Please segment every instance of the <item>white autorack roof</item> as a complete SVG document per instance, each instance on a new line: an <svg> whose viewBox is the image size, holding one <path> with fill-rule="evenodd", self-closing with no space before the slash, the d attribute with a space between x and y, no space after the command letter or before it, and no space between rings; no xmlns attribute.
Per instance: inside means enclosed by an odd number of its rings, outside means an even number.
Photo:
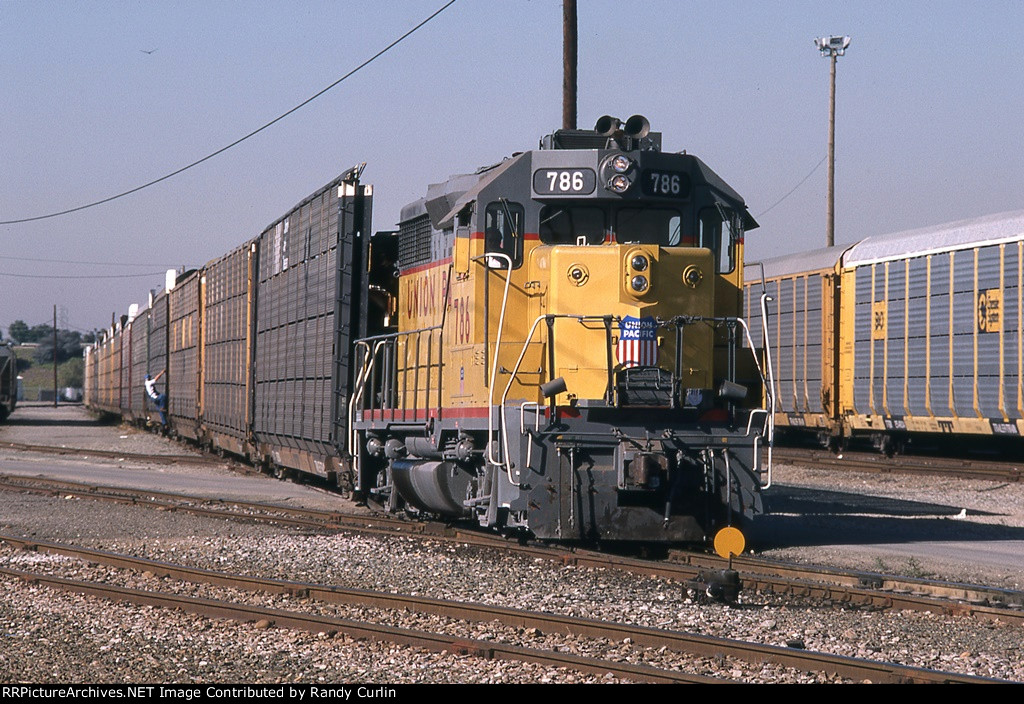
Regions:
<svg viewBox="0 0 1024 704"><path fill-rule="evenodd" d="M975 248L981 246L1024 240L1024 211L1012 211L944 224L867 238L852 246L845 254L843 261L846 268L949 251Z"/></svg>

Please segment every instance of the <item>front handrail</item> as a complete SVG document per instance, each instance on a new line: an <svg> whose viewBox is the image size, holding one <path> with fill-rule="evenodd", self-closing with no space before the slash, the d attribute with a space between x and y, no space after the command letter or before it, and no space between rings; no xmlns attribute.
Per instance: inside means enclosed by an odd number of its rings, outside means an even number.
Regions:
<svg viewBox="0 0 1024 704"><path fill-rule="evenodd" d="M756 434L753 429L754 419L763 414L765 418L761 431L768 440L768 459L767 468L769 481L765 488L771 484L771 452L774 430L774 372L769 348L766 354L766 364L764 368L754 354L754 361L768 401L765 408L750 409L747 421L746 437ZM491 394L489 417L493 417L495 410L502 416L511 390L541 321L550 322L557 319L568 319L580 322L603 321L622 322L618 316L595 315L591 316L564 314L542 314L535 318L524 341L519 355L510 373L509 381L502 395L500 405L495 409ZM677 327L700 322L734 325L739 325L750 349L755 350L747 321L741 317L678 316L669 320L658 320L659 328L673 323ZM489 447L488 460L496 466L505 467L510 483L517 484L512 475L512 468L509 462L509 445L507 423L502 423L500 431L502 455L501 462L495 460ZM767 320L766 301L762 300L763 317ZM554 374L553 368L548 371L549 376Z"/></svg>
<svg viewBox="0 0 1024 704"><path fill-rule="evenodd" d="M502 395L499 414L502 415L510 392L538 327L541 321L552 321L558 319L573 319L579 322L603 320L609 316L585 316L565 314L543 314L536 317L532 324L516 362L510 373L509 381ZM493 465L505 467L510 483L517 484L512 475L512 468L508 462L509 450L507 424L502 423L501 431L502 449L502 462L494 461L489 453L488 459ZM493 410L493 393L489 401ZM549 370L549 376L555 372L553 368ZM493 416L494 411L489 409L489 416ZM497 353L494 359L497 360Z"/></svg>

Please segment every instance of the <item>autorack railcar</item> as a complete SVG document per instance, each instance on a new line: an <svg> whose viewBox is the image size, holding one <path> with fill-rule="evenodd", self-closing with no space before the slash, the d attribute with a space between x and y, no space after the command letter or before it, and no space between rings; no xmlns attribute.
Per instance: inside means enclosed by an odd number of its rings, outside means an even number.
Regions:
<svg viewBox="0 0 1024 704"><path fill-rule="evenodd" d="M1024 212L1010 212L864 239L852 245L770 259L747 268L748 296L762 292L762 269L767 293L776 300L769 323L776 350L775 368L779 386L775 402L780 430L815 433L824 444L844 444L851 439L864 438L886 452L896 452L913 436L992 436L1016 438L1024 432L1024 407L1021 282L1024 269Z"/></svg>
<svg viewBox="0 0 1024 704"><path fill-rule="evenodd" d="M759 392L751 395L739 379L753 345L742 313L743 233L757 226L740 195L693 154L667 154L643 117L624 122L605 116L593 130L559 130L544 138L540 148L429 187L426 196L402 209L399 231L370 234L372 187L359 181L362 167L354 168L304 200L247 244L196 272L188 319L174 316L182 278L171 289L167 379L172 425L188 416L199 442L249 457L259 465L322 474L381 510L439 515L545 539L700 541L761 511L762 451L772 435L771 407L754 408L749 399L773 387L761 372L753 376ZM194 396L172 390L182 384L198 391ZM103 361L86 367L99 375Z"/></svg>

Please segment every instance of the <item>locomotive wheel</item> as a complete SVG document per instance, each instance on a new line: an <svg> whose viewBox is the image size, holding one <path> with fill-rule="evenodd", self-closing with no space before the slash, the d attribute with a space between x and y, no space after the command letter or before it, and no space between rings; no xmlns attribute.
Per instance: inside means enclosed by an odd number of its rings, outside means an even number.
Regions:
<svg viewBox="0 0 1024 704"><path fill-rule="evenodd" d="M715 535L713 543L716 553L724 559L729 559L730 557L742 555L745 545L745 537L739 529L733 526L728 526L719 530Z"/></svg>

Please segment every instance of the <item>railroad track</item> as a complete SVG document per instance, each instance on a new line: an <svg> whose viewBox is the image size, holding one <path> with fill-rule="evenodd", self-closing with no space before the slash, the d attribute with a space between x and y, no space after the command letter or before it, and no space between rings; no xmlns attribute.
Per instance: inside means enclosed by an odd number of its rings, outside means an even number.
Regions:
<svg viewBox="0 0 1024 704"><path fill-rule="evenodd" d="M496 621L512 627L618 643L625 641L653 649L664 649L694 657L734 658L749 663L768 663L862 681L894 683L982 683L996 680L803 650L609 622L448 600L221 573L63 544L41 542L10 536L0 536L1 541L20 549L65 556L120 569L148 572L159 577L241 590L275 593L323 602L429 614L458 621ZM4 568L0 574L49 587L121 601L172 608L208 616L243 621L263 621L268 625L319 632L343 633L351 638L369 638L438 651L449 650L482 657L526 661L602 675L608 673L623 679L646 682L705 683L720 681L706 676L651 666L506 644L488 640L453 638L451 634L428 632L290 610L276 609L57 577Z"/></svg>
<svg viewBox="0 0 1024 704"><path fill-rule="evenodd" d="M838 455L827 450L776 446L773 451L775 461L807 465L817 468L884 474L898 474L903 473L948 476L958 478L1016 482L1024 480L1024 463L948 457L921 456L902 454L895 457L888 457L879 453L847 451ZM163 464L179 464L188 463L249 466L232 459L206 453L186 454L149 454L7 442L0 442L0 448L68 456L83 456Z"/></svg>
<svg viewBox="0 0 1024 704"><path fill-rule="evenodd" d="M320 531L344 531L380 535L409 535L457 542L577 566L615 570L687 583L698 579L709 570L736 569L744 589L877 609L913 610L1020 625L1024 625L1024 592L983 586L794 564L743 556L727 561L704 553L672 551L666 560L651 560L561 546L522 545L503 537L432 522L418 522L392 518L288 507L256 502L226 501L169 492L156 492L41 478L0 475L0 490L23 491L125 503L222 519L274 524Z"/></svg>
<svg viewBox="0 0 1024 704"><path fill-rule="evenodd" d="M161 464L208 464L226 465L235 461L211 454L169 454L129 453L109 450L50 446L2 441L0 445L0 449L10 449L27 452L33 452L66 456L80 456Z"/></svg>
<svg viewBox="0 0 1024 704"><path fill-rule="evenodd" d="M151 507L162 510L177 511L228 520L256 521L309 529L338 530L350 530L371 533L409 533L441 536L448 529L441 523L414 522L397 518L291 507L259 502L215 498L171 492L99 485L43 477L0 474L0 489L68 496Z"/></svg>
<svg viewBox="0 0 1024 704"><path fill-rule="evenodd" d="M773 451L774 461L804 465L816 468L884 474L919 474L994 481L1018 482L1024 479L1024 466L1019 462L1001 462L950 457L938 457L907 455L888 457L878 453L854 452L845 452L838 455L824 450L786 447L776 447Z"/></svg>
<svg viewBox="0 0 1024 704"><path fill-rule="evenodd" d="M735 557L730 561L702 553L672 551L667 559L699 569L710 570L735 569L741 574L745 589L823 599L876 608L927 611L953 616L971 616L985 620L1024 625L1024 592L994 587L820 566L798 564L745 556Z"/></svg>

